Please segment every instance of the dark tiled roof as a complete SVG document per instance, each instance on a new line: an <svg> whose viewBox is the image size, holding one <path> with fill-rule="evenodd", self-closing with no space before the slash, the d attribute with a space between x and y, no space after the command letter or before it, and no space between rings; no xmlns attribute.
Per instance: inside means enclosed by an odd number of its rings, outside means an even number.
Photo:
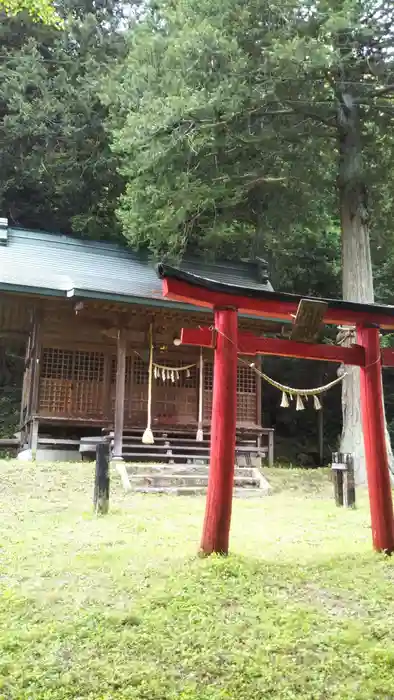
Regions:
<svg viewBox="0 0 394 700"><path fill-rule="evenodd" d="M163 304L169 303L162 298L161 283L156 274L153 261L122 246L108 243L81 240L70 236L12 228L8 228L7 240L0 245L0 289L63 296L74 296L113 299L122 298L125 302L140 299L154 299ZM248 263L206 263L196 260L185 260L180 266L183 270L195 273L206 278L234 285L245 285L259 289L273 290L270 283L259 280L258 266Z"/></svg>

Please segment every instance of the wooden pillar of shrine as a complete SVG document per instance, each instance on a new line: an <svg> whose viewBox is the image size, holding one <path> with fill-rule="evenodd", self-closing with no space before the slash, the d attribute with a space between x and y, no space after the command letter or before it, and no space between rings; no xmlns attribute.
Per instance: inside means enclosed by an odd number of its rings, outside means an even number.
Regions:
<svg viewBox="0 0 394 700"><path fill-rule="evenodd" d="M380 339L379 338L379 328L359 326L357 330L357 342L364 347L365 355L365 366L361 368L361 406L370 507L373 545L376 550L390 553L394 551L394 528L393 509L385 431L382 384Z"/></svg>
<svg viewBox="0 0 394 700"><path fill-rule="evenodd" d="M117 363L116 376L115 399L114 424L114 437L113 458L116 460L122 460L123 446L124 413L125 393L126 365L126 355L127 347L126 334L124 329L120 328L118 332L117 345Z"/></svg>
<svg viewBox="0 0 394 700"><path fill-rule="evenodd" d="M34 323L32 337L32 346L30 358L31 365L30 374L30 391L27 414L30 419L29 442L33 460L35 460L38 446L39 428L39 422L38 418L39 410L39 399L40 383L41 365L42 343L42 309L36 309L34 315Z"/></svg>
<svg viewBox="0 0 394 700"><path fill-rule="evenodd" d="M211 433L210 464L205 516L201 544L201 554L206 555L213 553L228 554L233 491L236 433L237 371L237 311L233 309L217 309L214 314L216 334Z"/></svg>

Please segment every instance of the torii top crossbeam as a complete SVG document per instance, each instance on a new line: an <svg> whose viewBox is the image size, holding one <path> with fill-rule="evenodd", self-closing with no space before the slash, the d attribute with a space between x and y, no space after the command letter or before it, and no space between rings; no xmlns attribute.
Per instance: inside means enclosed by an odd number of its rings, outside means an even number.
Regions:
<svg viewBox="0 0 394 700"><path fill-rule="evenodd" d="M159 276L163 279L163 296L195 305L214 309L214 339L211 329L183 329L181 340L183 344L207 344L215 347L214 378L212 412L210 468L205 517L201 546L202 553L208 554L212 552L227 553L229 540L235 455L237 360L238 352L274 354L287 356L322 359L360 366L361 408L370 503L373 545L376 549L390 553L394 551L394 522L385 433L381 369L382 363L379 335L379 328L394 329L394 307L333 300L320 300L321 322L328 324L357 327L357 344L350 348L336 348L328 350L329 346L273 339L262 339L249 334L238 334L238 312L289 320L296 315L302 296L246 288L202 278L163 264L158 267ZM385 363L393 366L393 350ZM309 299L312 303L319 304L319 300Z"/></svg>
<svg viewBox="0 0 394 700"><path fill-rule="evenodd" d="M314 298L286 293L248 288L236 285L229 285L185 272L166 264L159 264L158 272L163 281L163 295L172 299L203 307L214 308L220 308L230 307L235 308L241 313L264 317L271 317L280 320L290 320L292 315L296 314L299 303L302 299L312 299ZM350 326L373 324L387 330L394 329L394 306L367 304L339 300L325 299L320 300L327 303L327 309L323 320L325 324Z"/></svg>

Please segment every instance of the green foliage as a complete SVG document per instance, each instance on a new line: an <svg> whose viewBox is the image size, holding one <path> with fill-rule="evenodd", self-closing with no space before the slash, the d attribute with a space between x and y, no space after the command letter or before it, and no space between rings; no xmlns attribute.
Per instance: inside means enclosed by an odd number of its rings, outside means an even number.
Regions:
<svg viewBox="0 0 394 700"><path fill-rule="evenodd" d="M61 26L61 21L52 2L48 0L0 0L0 10L9 16L14 16L22 13L27 12L30 18L34 21L57 27Z"/></svg>
<svg viewBox="0 0 394 700"><path fill-rule="evenodd" d="M0 695L25 700L67 700L179 700L277 700L331 698L335 700L367 700L391 696L394 651L392 582L394 561L371 552L367 495L361 491L356 512L336 508L327 472L307 473L294 470L268 470L267 475L274 485L274 494L263 501L235 500L230 556L200 559L196 556L203 515L203 498L174 498L131 497L122 493L117 479L111 486L111 510L108 517L96 519L91 510L92 465L36 465L33 479L30 465L2 463L2 492L8 516L0 521L2 547L0 607Z"/></svg>
<svg viewBox="0 0 394 700"><path fill-rule="evenodd" d="M103 124L108 112L99 99L99 88L103 77L108 74L124 50L124 40L118 29L120 10L116 2L103 5L90 2L75 4L73 0L65 0L58 8L65 20L62 30L36 23L21 15L2 22L0 32L2 51L2 79L0 87L0 147L2 154L2 167L0 177L0 209L12 222L28 227L77 232L97 238L109 238L116 235L114 209L123 184L116 172L116 159L110 150Z"/></svg>
<svg viewBox="0 0 394 700"><path fill-rule="evenodd" d="M266 249L271 239L290 232L296 223L307 221L316 228L317 221L328 223L324 209L315 205L311 192L318 179L325 181L332 168L332 153L322 152L312 124L302 119L296 134L292 131L287 112L274 96L274 86L266 86L260 46L269 45L284 21L282 8L273 8L265 23L260 21L263 14L259 5L249 9L236 0L228 0L219 7L215 4L184 2L176 12L169 3L159 3L152 14L131 34L129 54L121 71L113 100L114 147L123 159L122 171L126 180L126 188L119 214L125 233L133 245L148 246L159 252L181 253L185 248L203 251L218 247L221 252L233 235L236 247L243 235L242 255L246 249L255 254ZM305 166L302 179L299 170L300 148Z"/></svg>
<svg viewBox="0 0 394 700"><path fill-rule="evenodd" d="M23 369L24 360L23 362L24 350L19 346L8 346L0 345L0 437L12 437L19 425L20 409Z"/></svg>
<svg viewBox="0 0 394 700"><path fill-rule="evenodd" d="M263 1L250 6L239 0L226 0L221 4L185 1L176 7L165 1L155 2L129 37L129 51L113 90L106 97L112 102L111 121L115 151L120 155L126 186L119 211L124 233L133 246L148 247L159 254L180 255L185 249L214 254L278 254L302 238L299 232L305 230L309 245L311 231L318 251L325 251L325 233L339 217L337 198L338 144L347 93L358 104L366 167L360 176L369 189L373 247L378 268L391 240L392 199L386 185L388 168L391 173L394 151L389 132L393 115L390 85L392 71L391 54L383 48L393 34L393 18L386 3L372 2L361 4L352 0L322 0L307 6L298 0L271 4L268 13ZM332 273L338 275L337 257Z"/></svg>

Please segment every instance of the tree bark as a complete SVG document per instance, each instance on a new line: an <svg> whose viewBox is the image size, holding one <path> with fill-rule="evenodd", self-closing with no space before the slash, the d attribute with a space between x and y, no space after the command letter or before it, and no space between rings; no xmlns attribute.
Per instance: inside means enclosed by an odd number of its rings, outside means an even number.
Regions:
<svg viewBox="0 0 394 700"><path fill-rule="evenodd" d="M337 119L339 143L339 166L338 181L342 243L342 264L343 296L345 300L368 303L374 303L374 294L368 219L367 189L364 178L360 123L358 108L350 91L345 89L341 93ZM347 376L343 379L342 400L343 426L340 447L340 452L354 453L355 482L359 485L366 484L366 470L364 446L361 421L360 398L360 370L355 367L346 367ZM386 426L386 436L390 467L392 470L393 458L388 432ZM355 342L349 333L348 343Z"/></svg>

